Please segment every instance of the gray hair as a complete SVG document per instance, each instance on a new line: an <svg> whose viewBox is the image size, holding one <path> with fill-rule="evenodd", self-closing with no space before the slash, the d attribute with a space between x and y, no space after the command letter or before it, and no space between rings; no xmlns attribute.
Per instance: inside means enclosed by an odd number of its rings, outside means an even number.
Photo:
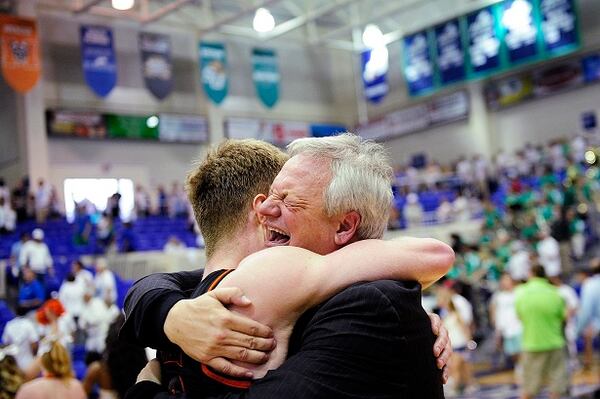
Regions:
<svg viewBox="0 0 600 399"><path fill-rule="evenodd" d="M345 133L339 136L316 138L304 138L295 140L287 146L290 157L303 154L320 159L331 160L331 167L332 177L324 194L324 207L328 216L351 211L357 211L361 216L361 221L357 231L358 239L381 238L386 228L392 199L391 179L392 171L387 154L383 146L350 133Z"/></svg>

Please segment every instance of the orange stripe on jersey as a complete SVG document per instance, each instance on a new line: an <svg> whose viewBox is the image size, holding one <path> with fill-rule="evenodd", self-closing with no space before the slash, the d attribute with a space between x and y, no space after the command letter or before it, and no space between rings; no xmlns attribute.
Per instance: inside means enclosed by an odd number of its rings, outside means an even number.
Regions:
<svg viewBox="0 0 600 399"><path fill-rule="evenodd" d="M201 363L201 369L204 374L208 377L218 382L231 387L242 389L246 389L250 387L252 381L240 380L230 378L217 374L211 370L205 365ZM215 279L209 287L207 292L211 291L230 273L235 269L230 269L225 271Z"/></svg>
<svg viewBox="0 0 600 399"><path fill-rule="evenodd" d="M201 363L201 368L205 375L210 378L218 382L231 387L242 389L247 389L251 386L251 381L247 381L231 379L217 374L211 370L205 365Z"/></svg>
<svg viewBox="0 0 600 399"><path fill-rule="evenodd" d="M209 287L207 291L208 292L213 290L222 280L225 277L235 269L227 269L229 270L225 270L220 276L215 279Z"/></svg>

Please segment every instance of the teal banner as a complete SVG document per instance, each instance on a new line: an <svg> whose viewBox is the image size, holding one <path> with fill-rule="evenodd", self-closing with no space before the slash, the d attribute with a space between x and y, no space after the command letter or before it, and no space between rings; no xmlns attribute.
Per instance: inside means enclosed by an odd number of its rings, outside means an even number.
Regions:
<svg viewBox="0 0 600 399"><path fill-rule="evenodd" d="M275 52L271 50L254 48L252 54L253 72L252 76L254 81L258 96L261 101L266 107L271 108L277 103L279 96L279 87L280 75L278 71L277 61L277 57Z"/></svg>
<svg viewBox="0 0 600 399"><path fill-rule="evenodd" d="M212 102L218 105L224 100L227 95L228 89L227 64L226 59L226 51L223 44L202 42L199 45L201 76L202 85L206 94Z"/></svg>
<svg viewBox="0 0 600 399"><path fill-rule="evenodd" d="M417 96L434 93L438 90L457 83L485 78L510 71L515 68L541 61L549 60L577 50L581 44L576 0L503 0L440 24L406 36L404 40L404 74L408 91L411 96Z"/></svg>

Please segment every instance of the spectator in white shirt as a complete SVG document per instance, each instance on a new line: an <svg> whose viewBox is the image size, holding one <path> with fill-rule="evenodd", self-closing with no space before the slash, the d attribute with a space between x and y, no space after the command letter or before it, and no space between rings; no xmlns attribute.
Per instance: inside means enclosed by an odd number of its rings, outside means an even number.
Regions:
<svg viewBox="0 0 600 399"><path fill-rule="evenodd" d="M84 294L84 302L81 314L78 321L79 327L84 331L86 336L85 347L88 352L93 352L102 353L105 348L106 335L115 315L114 311L106 305L102 299L92 296L89 292Z"/></svg>
<svg viewBox="0 0 600 399"><path fill-rule="evenodd" d="M508 271L513 280L518 281L525 281L528 279L530 267L531 267L530 260L530 254L523 243L520 241L516 241L511 244L512 255L509 260L507 266Z"/></svg>
<svg viewBox="0 0 600 399"><path fill-rule="evenodd" d="M6 324L2 337L2 342L7 345L15 345L18 351L15 357L18 365L21 370L27 370L34 360L34 354L36 354L38 342L40 338L35 325L30 318L26 317L27 309L21 307L17 307L17 316Z"/></svg>
<svg viewBox="0 0 600 399"><path fill-rule="evenodd" d="M406 222L409 228L421 225L423 218L423 210L422 206L419 201L417 194L413 193L409 193L407 197L407 202L403 209L403 215Z"/></svg>
<svg viewBox="0 0 600 399"><path fill-rule="evenodd" d="M83 298L85 290L84 285L77 283L77 282L73 273L69 273L61 285L58 293L58 297L60 301L64 306L68 314L76 320L80 316L83 305Z"/></svg>
<svg viewBox="0 0 600 399"><path fill-rule="evenodd" d="M71 271L75 277L75 281L81 288L83 292L89 292L94 293L95 289L94 282L94 277L92 273L84 267L83 263L79 260L74 260L71 265Z"/></svg>
<svg viewBox="0 0 600 399"><path fill-rule="evenodd" d="M94 283L97 297L108 303L115 303L117 298L116 285L116 280L113 272L108 269L108 264L105 258L99 258L96 262L96 274L94 278Z"/></svg>
<svg viewBox="0 0 600 399"><path fill-rule="evenodd" d="M43 223L45 222L49 212L51 203L51 188L49 184L45 183L44 179L38 179L38 186L35 192L35 201L34 203L36 219L37 223Z"/></svg>
<svg viewBox="0 0 600 399"><path fill-rule="evenodd" d="M168 241L165 245L163 249L164 253L167 254L180 254L185 253L185 252L187 248L186 246L178 237L174 236L170 236Z"/></svg>
<svg viewBox="0 0 600 399"><path fill-rule="evenodd" d="M8 202L7 203L4 196L0 196L0 234L14 231L16 227L16 221L17 217L16 213L12 208Z"/></svg>
<svg viewBox="0 0 600 399"><path fill-rule="evenodd" d="M516 364L519 355L521 351L522 329L522 324L516 313L514 285L514 281L509 274L504 273L500 280L500 290L493 295L490 302L490 319L492 322L498 339L502 340L504 354L512 360L513 364Z"/></svg>
<svg viewBox="0 0 600 399"><path fill-rule="evenodd" d="M30 267L42 281L49 269L52 269L53 262L47 245L43 242L44 236L43 230L37 228L32 231L32 240L27 241L22 247L19 254L19 262L22 266L26 265Z"/></svg>
<svg viewBox="0 0 600 399"><path fill-rule="evenodd" d="M538 243L537 250L539 257L539 261L544 268L547 276L552 277L558 276L561 272L561 268L560 247L558 241L552 237L546 229L542 229L539 234L541 239Z"/></svg>

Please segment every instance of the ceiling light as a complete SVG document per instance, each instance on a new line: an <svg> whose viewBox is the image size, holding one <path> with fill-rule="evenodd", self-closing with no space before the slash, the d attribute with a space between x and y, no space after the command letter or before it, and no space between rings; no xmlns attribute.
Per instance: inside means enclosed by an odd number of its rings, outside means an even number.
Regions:
<svg viewBox="0 0 600 399"><path fill-rule="evenodd" d="M365 46L372 49L385 45L384 40L383 33L377 25L372 24L368 24L365 28L362 36L362 40Z"/></svg>
<svg viewBox="0 0 600 399"><path fill-rule="evenodd" d="M135 0L112 0L112 7L115 9L122 11L131 9L134 6Z"/></svg>
<svg viewBox="0 0 600 399"><path fill-rule="evenodd" d="M258 32L263 33L271 31L275 26L275 22L274 18L270 12L265 8L260 8L256 10L256 12L253 21L253 29Z"/></svg>

